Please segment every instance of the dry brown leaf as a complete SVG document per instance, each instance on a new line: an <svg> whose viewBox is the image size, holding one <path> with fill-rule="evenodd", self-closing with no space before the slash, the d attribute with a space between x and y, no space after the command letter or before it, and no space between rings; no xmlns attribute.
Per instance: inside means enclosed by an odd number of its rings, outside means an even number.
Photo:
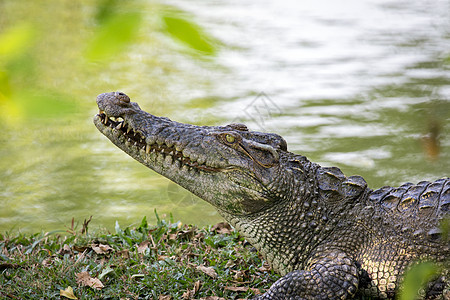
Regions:
<svg viewBox="0 0 450 300"><path fill-rule="evenodd" d="M200 288L201 284L200 281L198 281L194 283L194 288L183 293L182 298L185 299L193 299L194 296Z"/></svg>
<svg viewBox="0 0 450 300"><path fill-rule="evenodd" d="M42 265L48 267L46 266L50 266L52 263L52 257L48 257L50 258L47 258L42 261Z"/></svg>
<svg viewBox="0 0 450 300"><path fill-rule="evenodd" d="M129 257L129 249L126 249L116 252L117 255L121 256L125 259L129 259L130 255Z"/></svg>
<svg viewBox="0 0 450 300"><path fill-rule="evenodd" d="M250 288L248 287L237 287L231 286L229 287L225 287L226 290L228 290L236 292L245 292Z"/></svg>
<svg viewBox="0 0 450 300"><path fill-rule="evenodd" d="M169 295L159 295L158 300L170 300L173 298Z"/></svg>
<svg viewBox="0 0 450 300"><path fill-rule="evenodd" d="M203 297L199 299L201 300L224 300L226 299L218 296L206 296L208 297Z"/></svg>
<svg viewBox="0 0 450 300"><path fill-rule="evenodd" d="M217 274L213 267L197 266L196 269L201 271L207 275L213 278L217 278Z"/></svg>
<svg viewBox="0 0 450 300"><path fill-rule="evenodd" d="M70 286L69 286L64 290L60 290L60 296L63 297L70 299L77 300L78 298L74 295L73 288Z"/></svg>
<svg viewBox="0 0 450 300"><path fill-rule="evenodd" d="M91 248L88 246L79 246L75 245L71 248L75 251L80 252L84 252L85 250Z"/></svg>
<svg viewBox="0 0 450 300"><path fill-rule="evenodd" d="M266 272L271 270L270 266L266 263L264 265L257 269L262 272Z"/></svg>
<svg viewBox="0 0 450 300"><path fill-rule="evenodd" d="M112 249L109 245L99 244L98 246L92 245L92 249L98 254L108 254L108 253L113 251L113 247Z"/></svg>
<svg viewBox="0 0 450 300"><path fill-rule="evenodd" d="M72 253L72 251L69 245L65 244L64 244L63 248L60 249L58 253L61 255L70 254Z"/></svg>
<svg viewBox="0 0 450 300"><path fill-rule="evenodd" d="M77 279L77 283L86 286L88 286L95 289L102 289L104 286L101 281L97 278L94 278L90 276L88 272L85 271L77 274L76 273Z"/></svg>
<svg viewBox="0 0 450 300"><path fill-rule="evenodd" d="M225 287L224 289L236 292L247 292L249 290L254 291L252 292L256 294L260 294L260 293L259 289L247 287L241 286L243 287L235 287L231 286L229 287Z"/></svg>
<svg viewBox="0 0 450 300"><path fill-rule="evenodd" d="M221 222L219 223L218 223L213 226L212 225L211 231L215 231L220 234L230 234L233 230L231 226L226 222Z"/></svg>
<svg viewBox="0 0 450 300"><path fill-rule="evenodd" d="M137 250L139 254L142 254L145 250L149 248L150 242L151 241L145 240L147 241L143 241L138 245Z"/></svg>
<svg viewBox="0 0 450 300"><path fill-rule="evenodd" d="M237 270L239 271L234 271L235 273L233 277L234 277L234 280L242 282L246 274L246 270Z"/></svg>

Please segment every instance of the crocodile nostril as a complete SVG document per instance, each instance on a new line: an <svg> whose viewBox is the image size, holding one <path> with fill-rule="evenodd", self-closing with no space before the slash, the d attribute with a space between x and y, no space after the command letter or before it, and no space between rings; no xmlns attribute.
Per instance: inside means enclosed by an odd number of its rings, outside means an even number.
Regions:
<svg viewBox="0 0 450 300"><path fill-rule="evenodd" d="M121 101L125 103L129 103L130 101L130 99L125 93L121 92L116 92L117 98Z"/></svg>

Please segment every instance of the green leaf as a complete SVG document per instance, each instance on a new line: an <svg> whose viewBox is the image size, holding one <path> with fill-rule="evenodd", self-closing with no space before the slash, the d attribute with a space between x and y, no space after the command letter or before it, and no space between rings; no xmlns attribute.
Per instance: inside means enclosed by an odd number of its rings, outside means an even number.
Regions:
<svg viewBox="0 0 450 300"><path fill-rule="evenodd" d="M35 35L35 31L31 25L27 23L25 23L11 28L4 32L0 36L0 60L6 60L8 61L18 57L26 51L32 44Z"/></svg>
<svg viewBox="0 0 450 300"><path fill-rule="evenodd" d="M42 118L46 119L51 118L58 117L70 114L77 110L78 107L76 102L66 95L52 91L38 90L28 90L26 89L19 92L11 98L13 102L14 100L22 109L28 118Z"/></svg>
<svg viewBox="0 0 450 300"><path fill-rule="evenodd" d="M138 229L141 232L146 232L148 229L148 223L146 219L146 216L144 216Z"/></svg>
<svg viewBox="0 0 450 300"><path fill-rule="evenodd" d="M133 42L136 37L142 18L141 12L129 12L127 13L122 13L113 15L106 19L102 24L89 44L85 53L85 57L90 60L102 60L107 59L122 52L125 48L127 46Z"/></svg>
<svg viewBox="0 0 450 300"><path fill-rule="evenodd" d="M101 273L98 277L99 281L100 280L104 279L102 278L110 274L113 275L114 275L114 269L113 269L109 266L107 266L107 267L103 269Z"/></svg>
<svg viewBox="0 0 450 300"><path fill-rule="evenodd" d="M181 42L186 45L192 49L200 52L206 55L214 55L217 51L216 47L213 43L211 38L203 31L201 27L185 18L183 18L180 14L170 10L166 11L162 14L162 19L166 33L170 35L173 38Z"/></svg>
<svg viewBox="0 0 450 300"><path fill-rule="evenodd" d="M412 266L410 270L405 274L405 278L403 284L403 289L400 294L399 300L407 300L416 299L419 291L427 282L431 280L433 276L439 274L439 268L434 263L428 262L422 262L413 266Z"/></svg>

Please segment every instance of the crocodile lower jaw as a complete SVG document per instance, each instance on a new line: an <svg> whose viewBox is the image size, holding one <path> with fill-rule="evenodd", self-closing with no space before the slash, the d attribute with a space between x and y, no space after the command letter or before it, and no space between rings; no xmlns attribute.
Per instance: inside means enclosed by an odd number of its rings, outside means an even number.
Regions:
<svg viewBox="0 0 450 300"><path fill-rule="evenodd" d="M176 148L173 144L164 142L160 143L156 142L156 138L146 138L140 131L133 129L122 117L108 117L101 109L96 116L97 121L96 124L109 138L113 136L128 149L133 149L135 153L139 153L142 159L145 161L152 156L161 156L165 162L170 161L179 168L183 168L185 165L189 170L193 169L208 172L217 172L230 171L230 168L220 168L212 167L198 161L194 161L189 157L185 156L182 151L176 149ZM110 133L104 132L108 129L112 131ZM104 128L100 128L101 125ZM125 150L123 146L121 148Z"/></svg>

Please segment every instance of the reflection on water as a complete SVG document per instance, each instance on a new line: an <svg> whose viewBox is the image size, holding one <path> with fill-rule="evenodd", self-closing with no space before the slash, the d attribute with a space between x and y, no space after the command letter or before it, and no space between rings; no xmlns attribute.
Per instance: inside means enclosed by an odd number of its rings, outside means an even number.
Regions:
<svg viewBox="0 0 450 300"><path fill-rule="evenodd" d="M195 21L224 44L215 57L204 59L189 54L183 47L157 31L143 31L138 43L108 64L95 64L79 69L69 68L79 50L76 41L94 29L89 20L93 5L59 5L50 19L45 9L7 0L0 15L3 24L29 18L47 33L40 63L51 66L34 75L41 85L56 86L76 99L79 107L74 114L11 125L0 136L0 231L15 229L32 230L62 229L74 216L79 222L93 214L92 225L112 228L116 219L123 225L139 222L144 215L152 218L154 209L161 213L171 213L185 223L209 224L221 219L212 207L132 160L96 131L90 120L95 113L95 96L103 91L120 90L126 92L146 110L181 121L199 124L222 124L237 120L247 123L251 129L276 132L287 139L289 149L322 164L339 166L347 175L360 174L374 187L448 176L450 156L449 120L450 111L450 4L447 0L430 1L372 0L339 2L328 0L308 2L270 0L260 1L191 1L173 0L168 2L191 15ZM155 5L143 5L147 23L154 24ZM57 30L48 33L56 25Z"/></svg>

